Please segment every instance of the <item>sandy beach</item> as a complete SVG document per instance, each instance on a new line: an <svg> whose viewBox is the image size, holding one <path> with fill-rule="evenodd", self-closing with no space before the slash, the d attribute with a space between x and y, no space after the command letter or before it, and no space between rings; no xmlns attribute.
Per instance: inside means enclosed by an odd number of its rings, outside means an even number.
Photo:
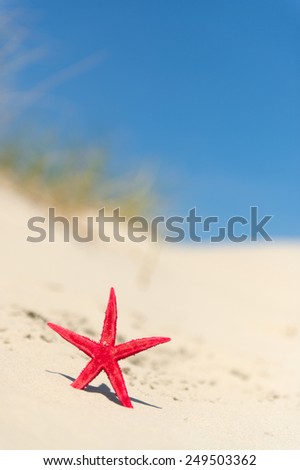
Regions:
<svg viewBox="0 0 300 470"><path fill-rule="evenodd" d="M0 449L9 449L300 449L300 243L276 242L237 246L200 246L94 242L87 244L57 242L29 243L27 222L30 217L42 214L44 209L27 200L3 183L0 190L0 287L0 364L1 378L0 401ZM69 386L87 363L88 357L55 334L46 324L50 321L97 340L101 332L110 286L115 287L118 304L118 342L149 336L170 336L172 341L120 362L134 409L126 409L119 404L105 373L101 373L85 391L76 390Z"/></svg>

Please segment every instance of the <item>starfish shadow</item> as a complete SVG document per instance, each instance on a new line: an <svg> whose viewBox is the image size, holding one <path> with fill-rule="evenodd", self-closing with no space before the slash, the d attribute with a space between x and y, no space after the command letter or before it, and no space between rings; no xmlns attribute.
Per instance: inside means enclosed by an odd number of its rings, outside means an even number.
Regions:
<svg viewBox="0 0 300 470"><path fill-rule="evenodd" d="M89 385L83 390L84 392L93 393L99 393L103 395L111 401L116 404L120 406L122 406L122 405L114 392L110 391L112 390L105 384L103 383L99 386L95 386ZM163 409L161 407L151 404L135 398L130 397L130 398L132 402L155 408L159 409ZM66 374L59 372L54 371L46 370L46 372L59 375L71 381L72 381L76 380L74 378Z"/></svg>

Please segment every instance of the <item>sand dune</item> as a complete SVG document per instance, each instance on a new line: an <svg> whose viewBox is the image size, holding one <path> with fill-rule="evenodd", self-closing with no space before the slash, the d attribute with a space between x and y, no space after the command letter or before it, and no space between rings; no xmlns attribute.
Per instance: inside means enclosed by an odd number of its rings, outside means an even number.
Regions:
<svg viewBox="0 0 300 470"><path fill-rule="evenodd" d="M56 242L30 243L26 242L28 218L42 213L44 209L28 201L3 184L0 190L0 370L1 378L0 401L0 449L195 449L199 448L238 449L300 449L300 245L296 243L269 243L239 246L205 247L110 243L83 244ZM69 385L87 363L87 357L48 328L46 322L51 321L93 338L99 339L110 286L115 286L119 313L118 324L119 342L146 336L170 336L172 341L121 362L134 410L120 406L104 373L98 376L86 391L75 390Z"/></svg>

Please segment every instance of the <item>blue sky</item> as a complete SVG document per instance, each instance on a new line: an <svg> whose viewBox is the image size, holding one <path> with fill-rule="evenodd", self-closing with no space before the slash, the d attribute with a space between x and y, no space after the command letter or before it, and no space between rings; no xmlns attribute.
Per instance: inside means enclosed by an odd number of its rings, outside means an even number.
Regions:
<svg viewBox="0 0 300 470"><path fill-rule="evenodd" d="M296 0L104 0L53 0L49 2L38 0L14 1L27 11L31 30L30 43L44 47L44 57L27 68L21 76L21 85L24 89L33 87L56 72L95 53L99 54L100 60L92 67L49 90L30 110L32 120L36 119L41 127L54 129L70 140L75 134L88 143L104 142L113 157L111 167L120 173L136 166L152 168L157 186L166 199L168 213L183 215L193 206L200 215L218 215L223 219L235 215L248 216L250 205L258 205L261 214L274 214L269 230L274 237L292 237L300 235L300 165L299 161L300 135L299 129L300 91L299 85L300 1Z"/></svg>

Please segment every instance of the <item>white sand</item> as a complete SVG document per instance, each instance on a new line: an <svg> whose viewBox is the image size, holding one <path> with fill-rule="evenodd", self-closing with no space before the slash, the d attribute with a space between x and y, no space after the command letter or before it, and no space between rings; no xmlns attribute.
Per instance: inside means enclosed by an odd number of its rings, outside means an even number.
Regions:
<svg viewBox="0 0 300 470"><path fill-rule="evenodd" d="M155 246L123 243L66 244L62 242L33 244L26 241L28 218L42 213L41 209L34 206L2 184L0 191L0 369L1 378L0 399L0 449L195 449L199 448L238 449L300 449L300 245L296 243L270 243L212 248L201 246ZM120 362L134 409L126 409L118 404L106 375L102 373L95 379L89 391L77 391L69 385L89 360L86 356L46 327L46 321L51 321L98 340L111 285L116 289L119 311L118 327L119 341L148 336L170 336L172 341Z"/></svg>

